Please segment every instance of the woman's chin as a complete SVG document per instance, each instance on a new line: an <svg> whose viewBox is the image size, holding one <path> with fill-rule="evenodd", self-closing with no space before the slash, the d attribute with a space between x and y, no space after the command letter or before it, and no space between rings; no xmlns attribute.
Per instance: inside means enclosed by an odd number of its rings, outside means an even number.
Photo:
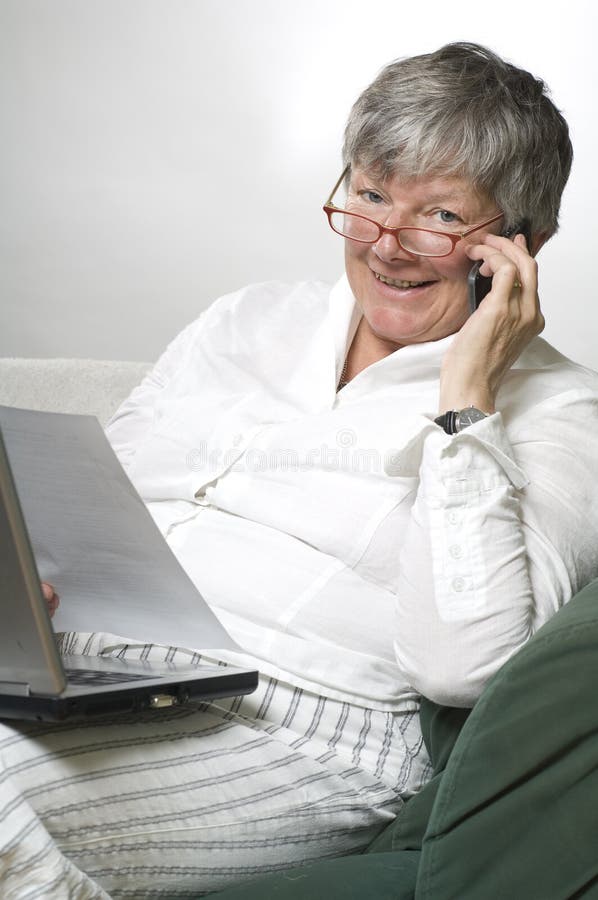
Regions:
<svg viewBox="0 0 598 900"><path fill-rule="evenodd" d="M422 322L420 317L415 317L407 315L399 316L396 310L391 311L385 310L376 310L376 314L366 318L368 329L377 340L393 345L397 348L416 342L422 342L435 339L427 334L432 331L425 322Z"/></svg>

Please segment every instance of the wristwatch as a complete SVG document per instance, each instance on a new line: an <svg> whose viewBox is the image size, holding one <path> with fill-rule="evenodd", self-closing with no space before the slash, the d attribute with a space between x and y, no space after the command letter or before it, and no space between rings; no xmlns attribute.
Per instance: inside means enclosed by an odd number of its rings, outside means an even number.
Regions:
<svg viewBox="0 0 598 900"><path fill-rule="evenodd" d="M460 410L450 410L434 419L435 423L442 427L447 434L452 435L462 431L465 428L489 416L489 414L480 410L473 406Z"/></svg>

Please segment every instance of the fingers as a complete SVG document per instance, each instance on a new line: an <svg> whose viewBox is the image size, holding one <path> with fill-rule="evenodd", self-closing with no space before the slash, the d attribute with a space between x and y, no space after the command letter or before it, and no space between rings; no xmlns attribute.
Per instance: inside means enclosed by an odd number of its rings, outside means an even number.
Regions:
<svg viewBox="0 0 598 900"><path fill-rule="evenodd" d="M59 605L59 597L56 593L53 586L48 583L42 581L41 584L42 593L47 604L47 606L50 616L53 616Z"/></svg>
<svg viewBox="0 0 598 900"><path fill-rule="evenodd" d="M482 260L481 274L493 278L493 293L495 288L505 297L515 297L537 303L537 264L528 252L524 235L518 234L513 240L495 235L487 235L482 243L469 246L466 251L471 260Z"/></svg>
<svg viewBox="0 0 598 900"><path fill-rule="evenodd" d="M517 234L513 242L527 252L527 247L525 237L521 234ZM522 285L519 279L519 269L517 269L517 273L515 279L513 283L513 290L517 291L521 289Z"/></svg>
<svg viewBox="0 0 598 900"><path fill-rule="evenodd" d="M524 235L519 233L514 236L512 243L520 247L529 253L529 249L527 245L526 239Z"/></svg>
<svg viewBox="0 0 598 900"><path fill-rule="evenodd" d="M503 347L505 360L509 360L535 336L541 333L545 324L538 296L538 272L536 260L528 254L525 237L517 234L514 240L495 235L486 235L482 243L467 247L467 254L471 259L482 260L481 272L492 277L492 288L480 308L485 317L492 318L495 330L505 337L510 334L511 348Z"/></svg>
<svg viewBox="0 0 598 900"><path fill-rule="evenodd" d="M544 326L537 290L537 265L527 250L525 238L518 234L514 240L494 235L486 235L481 243L468 246L465 251L470 260L481 260L481 273L492 278L491 289L484 300L464 324L444 358L441 377L441 401L445 410L456 400L469 396L483 401L482 409L494 410L498 390L510 368L533 338L541 332Z"/></svg>
<svg viewBox="0 0 598 900"><path fill-rule="evenodd" d="M524 235L519 234L513 239L507 238L497 235L487 234L482 243L469 245L466 249L467 255L472 259L481 259L485 261L482 270L484 275L492 275L495 267L491 261L496 256L495 262L501 257L512 262L516 267L531 265L532 269L536 266L535 261L528 252Z"/></svg>

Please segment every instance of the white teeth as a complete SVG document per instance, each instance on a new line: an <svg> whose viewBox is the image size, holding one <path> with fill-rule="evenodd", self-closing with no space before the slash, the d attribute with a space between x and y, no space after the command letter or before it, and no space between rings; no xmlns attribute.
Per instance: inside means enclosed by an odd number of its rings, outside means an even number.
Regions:
<svg viewBox="0 0 598 900"><path fill-rule="evenodd" d="M386 284L400 288L404 289L419 286L426 282L420 281L413 281L397 280L389 278L383 275L378 273L374 273L376 278Z"/></svg>

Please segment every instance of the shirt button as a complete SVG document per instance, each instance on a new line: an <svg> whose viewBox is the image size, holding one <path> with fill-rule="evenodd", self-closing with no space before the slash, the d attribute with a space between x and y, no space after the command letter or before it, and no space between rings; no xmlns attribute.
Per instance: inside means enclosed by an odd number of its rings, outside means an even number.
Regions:
<svg viewBox="0 0 598 900"><path fill-rule="evenodd" d="M447 517L449 524L454 525L459 524L460 519L459 515L456 511L452 510L448 512Z"/></svg>
<svg viewBox="0 0 598 900"><path fill-rule="evenodd" d="M463 555L463 548L459 545L453 545L449 547L449 552L453 559L460 559Z"/></svg>
<svg viewBox="0 0 598 900"><path fill-rule="evenodd" d="M455 577L452 582L452 587L455 592L462 592L465 588L465 580L460 577Z"/></svg>

